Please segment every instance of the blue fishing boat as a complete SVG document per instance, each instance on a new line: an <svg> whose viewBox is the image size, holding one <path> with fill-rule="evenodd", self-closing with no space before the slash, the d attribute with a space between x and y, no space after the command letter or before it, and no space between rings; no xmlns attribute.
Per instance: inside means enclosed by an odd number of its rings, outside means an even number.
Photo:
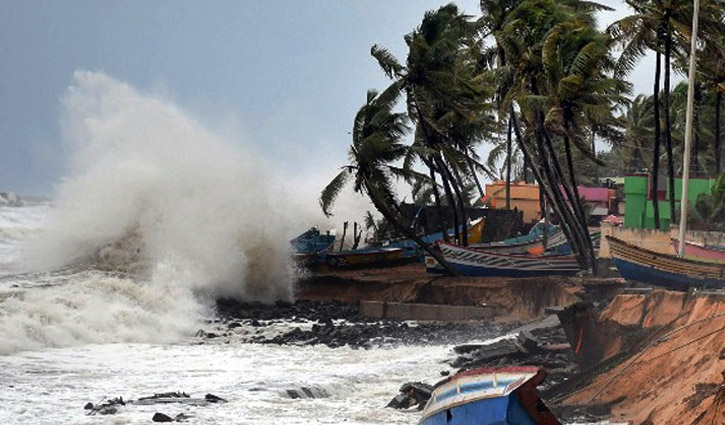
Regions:
<svg viewBox="0 0 725 425"><path fill-rule="evenodd" d="M567 243L565 234L558 226L539 222L532 228L528 234L507 239L500 241L486 243L470 244L470 247L483 250L505 254L523 254L527 253L534 254L540 254L544 252L544 233L546 233L546 250L551 250Z"/></svg>
<svg viewBox="0 0 725 425"><path fill-rule="evenodd" d="M393 248L402 248L405 252L406 257L413 258L413 257L418 258L423 261L423 251L412 239L404 239L402 240L393 241L383 246ZM483 234L483 229L485 225L485 221L482 217L477 219L472 220L467 228L469 235L469 243L478 243L482 240ZM421 236L421 238L425 243L432 244L444 240L443 231ZM453 228L448 230L448 236L453 237L455 232ZM463 227L459 225L459 231L462 231Z"/></svg>
<svg viewBox="0 0 725 425"><path fill-rule="evenodd" d="M581 269L575 257L571 255L539 255L517 254L504 254L459 246L440 242L438 245L444 258L456 272L463 276L495 276L518 277L530 277L552 275L573 275L578 273ZM445 269L432 257L426 257L426 268L429 273L446 273Z"/></svg>
<svg viewBox="0 0 725 425"><path fill-rule="evenodd" d="M719 289L725 288L725 264L700 261L679 257L674 255L655 252L626 242L611 236L606 236L615 264L620 273L625 279L682 291L686 291L692 287L710 288Z"/></svg>
<svg viewBox="0 0 725 425"><path fill-rule="evenodd" d="M424 410L419 425L562 425L540 399L536 387L546 378L546 371L537 367L523 366L518 367L479 369L463 372L437 384Z"/></svg>
<svg viewBox="0 0 725 425"><path fill-rule="evenodd" d="M331 235L329 232L325 234L321 233L317 227L313 227L290 241L293 252L300 254L315 254L326 250L332 246L336 239L335 235Z"/></svg>

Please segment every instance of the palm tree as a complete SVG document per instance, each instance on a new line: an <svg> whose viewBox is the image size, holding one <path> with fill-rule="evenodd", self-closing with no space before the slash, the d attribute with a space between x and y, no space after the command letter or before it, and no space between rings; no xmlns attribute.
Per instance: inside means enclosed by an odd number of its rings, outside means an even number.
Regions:
<svg viewBox="0 0 725 425"><path fill-rule="evenodd" d="M625 166L626 172L632 172L641 171L647 164L651 163L651 149L650 145L654 129L653 102L653 97L640 94L629 104L623 117L626 124L625 133L625 139L623 143L613 147L613 151L615 155Z"/></svg>
<svg viewBox="0 0 725 425"><path fill-rule="evenodd" d="M556 98L556 90L561 91L555 82L583 84L594 79L584 75L567 77L568 69L558 77L548 71L557 71L546 65L543 59L545 48L551 57L555 56L553 52L560 50L560 58L565 59L563 65L577 63L575 68L591 62L597 66L590 66L599 71L602 67L602 54L595 54L593 47L584 48L588 43L579 46L572 52L567 51L567 43L572 43L566 27L586 32L588 28L594 28L593 12L604 7L592 2L540 0L522 0L508 15L496 40L504 51L512 84L507 89L501 101L501 109L508 110L519 147L535 176L542 186L548 200L561 220L562 227L577 254L582 267L596 268L585 218L579 209L570 185L573 181L570 174L566 179L559 161L560 153L549 131L554 128L547 124L547 115ZM579 133L578 128L572 127L564 132L582 153L593 157L589 149L581 146L578 135L574 140L571 136ZM592 104L605 103L600 99L595 99L600 93L592 95ZM598 89L601 93L604 87L612 82L602 80ZM520 113L521 125L515 112L518 107ZM566 130L563 120L562 125L555 128ZM581 88L592 90L595 85ZM575 60L577 53L583 50L582 54ZM571 149L566 157L571 158Z"/></svg>
<svg viewBox="0 0 725 425"><path fill-rule="evenodd" d="M458 239L459 217L461 225L467 222L464 191L470 177L483 192L476 175L477 171L489 172L479 161L474 148L491 130L493 118L488 114L486 89L481 80L476 78L476 71L481 63L477 49L476 26L468 21L468 17L460 13L455 5L450 4L426 13L420 26L404 38L409 48L405 67L384 48L374 45L371 52L387 76L394 80L391 88L405 93L408 114L415 124L415 134L413 146L405 163L410 167L419 159L429 170L430 178L434 182L439 175L448 202L453 208L456 237L463 245L467 245L467 230L464 224L462 235ZM437 192L437 184L432 187Z"/></svg>
<svg viewBox="0 0 725 425"><path fill-rule="evenodd" d="M673 56L686 56L691 34L690 23L692 19L692 2L688 0L625 0L635 13L620 20L611 25L608 30L620 43L623 49L619 62L619 76L629 73L648 49L654 51L656 56L654 94L654 110L655 120L653 165L652 170L652 195L656 228L660 228L658 204L656 194L659 168L660 126L660 107L664 107L664 131L666 152L668 160L668 184L670 213L672 218L676 217L676 211L674 195L674 167L671 117L669 113L671 72ZM700 26L703 39L710 40L718 34L722 34L723 24L723 7L719 0L712 1L702 0L700 12ZM659 100L660 88L661 58L664 58L664 90L662 94L662 106Z"/></svg>
<svg viewBox="0 0 725 425"><path fill-rule="evenodd" d="M342 167L341 171L323 190L320 197L320 206L327 216L331 216L331 207L342 189L349 180L353 180L353 188L356 192L367 195L381 215L400 232L417 244L432 256L452 274L456 273L438 251L434 249L406 226L402 224L399 206L393 189L392 177L410 178L415 172L391 165L405 156L407 148L401 141L408 130L405 114L392 111L398 97L388 91L380 95L373 89L367 92L367 100L355 116L352 132L352 144L349 151L350 164Z"/></svg>

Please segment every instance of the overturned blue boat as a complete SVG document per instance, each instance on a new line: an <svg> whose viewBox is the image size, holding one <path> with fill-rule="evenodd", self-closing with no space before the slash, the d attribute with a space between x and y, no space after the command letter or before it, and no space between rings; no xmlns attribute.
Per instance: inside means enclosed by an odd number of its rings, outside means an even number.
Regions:
<svg viewBox="0 0 725 425"><path fill-rule="evenodd" d="M457 374L437 384L423 412L419 425L562 425L544 404L539 397L536 388L546 377L545 370L537 367L524 366L518 367L475 369Z"/></svg>

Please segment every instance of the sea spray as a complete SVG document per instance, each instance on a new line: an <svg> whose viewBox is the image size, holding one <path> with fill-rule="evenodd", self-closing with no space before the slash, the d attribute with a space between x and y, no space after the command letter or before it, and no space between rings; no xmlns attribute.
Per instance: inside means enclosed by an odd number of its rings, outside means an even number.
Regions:
<svg viewBox="0 0 725 425"><path fill-rule="evenodd" d="M154 96L141 94L130 86L101 73L75 72L73 85L63 101L65 135L74 148L69 176L58 187L55 210L38 251L37 259L56 265L87 257L103 246L126 237L133 231L140 235L140 244L131 248L144 251L153 264L168 260L183 265L191 278L187 285L215 296L233 296L247 300L270 301L291 298L291 271L288 258L287 212L275 207L275 201L263 183L271 179L254 158L235 145L212 134L170 102ZM264 251L262 258L254 250Z"/></svg>
<svg viewBox="0 0 725 425"><path fill-rule="evenodd" d="M280 186L259 159L234 144L216 136L172 103L154 95L143 94L128 85L99 72L75 72L74 81L63 101L63 130L73 152L67 177L60 183L43 232L23 251L35 269L52 269L70 264L100 270L96 276L79 276L79 281L45 289L35 289L0 302L0 353L51 346L66 346L84 343L126 341L165 342L196 331L195 325L216 297L233 297L247 301L269 302L293 299L293 269L289 259L289 237L292 229L304 228L304 215L285 209L284 191L273 194L266 189ZM120 277L109 272L132 273Z"/></svg>

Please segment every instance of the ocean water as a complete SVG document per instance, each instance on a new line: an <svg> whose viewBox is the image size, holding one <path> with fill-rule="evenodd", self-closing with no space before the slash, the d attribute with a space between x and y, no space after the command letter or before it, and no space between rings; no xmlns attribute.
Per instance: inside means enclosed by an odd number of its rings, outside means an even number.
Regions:
<svg viewBox="0 0 725 425"><path fill-rule="evenodd" d="M0 229L14 228L19 237L4 240L3 274L0 278L0 355L0 423L53 424L120 423L147 423L157 410L170 415L185 413L195 416L188 423L300 424L327 423L370 424L374 423L409 424L418 422L418 412L403 412L384 408L403 382L414 380L436 381L448 367L440 362L450 356L450 346L380 348L368 350L332 349L322 346L300 347L206 341L202 346L193 335L204 323L208 310L183 311L171 308L170 303L152 301L159 294L153 284L111 272L78 267L44 272L13 274L23 242L41 231L45 216L53 210L48 204L23 207L0 209ZM127 400L169 391L184 391L195 397L211 393L228 399L229 403L204 406L173 405L147 406L127 405L113 416L87 416L83 404L121 396ZM316 385L328 393L329 397L314 399L288 399L285 390Z"/></svg>

